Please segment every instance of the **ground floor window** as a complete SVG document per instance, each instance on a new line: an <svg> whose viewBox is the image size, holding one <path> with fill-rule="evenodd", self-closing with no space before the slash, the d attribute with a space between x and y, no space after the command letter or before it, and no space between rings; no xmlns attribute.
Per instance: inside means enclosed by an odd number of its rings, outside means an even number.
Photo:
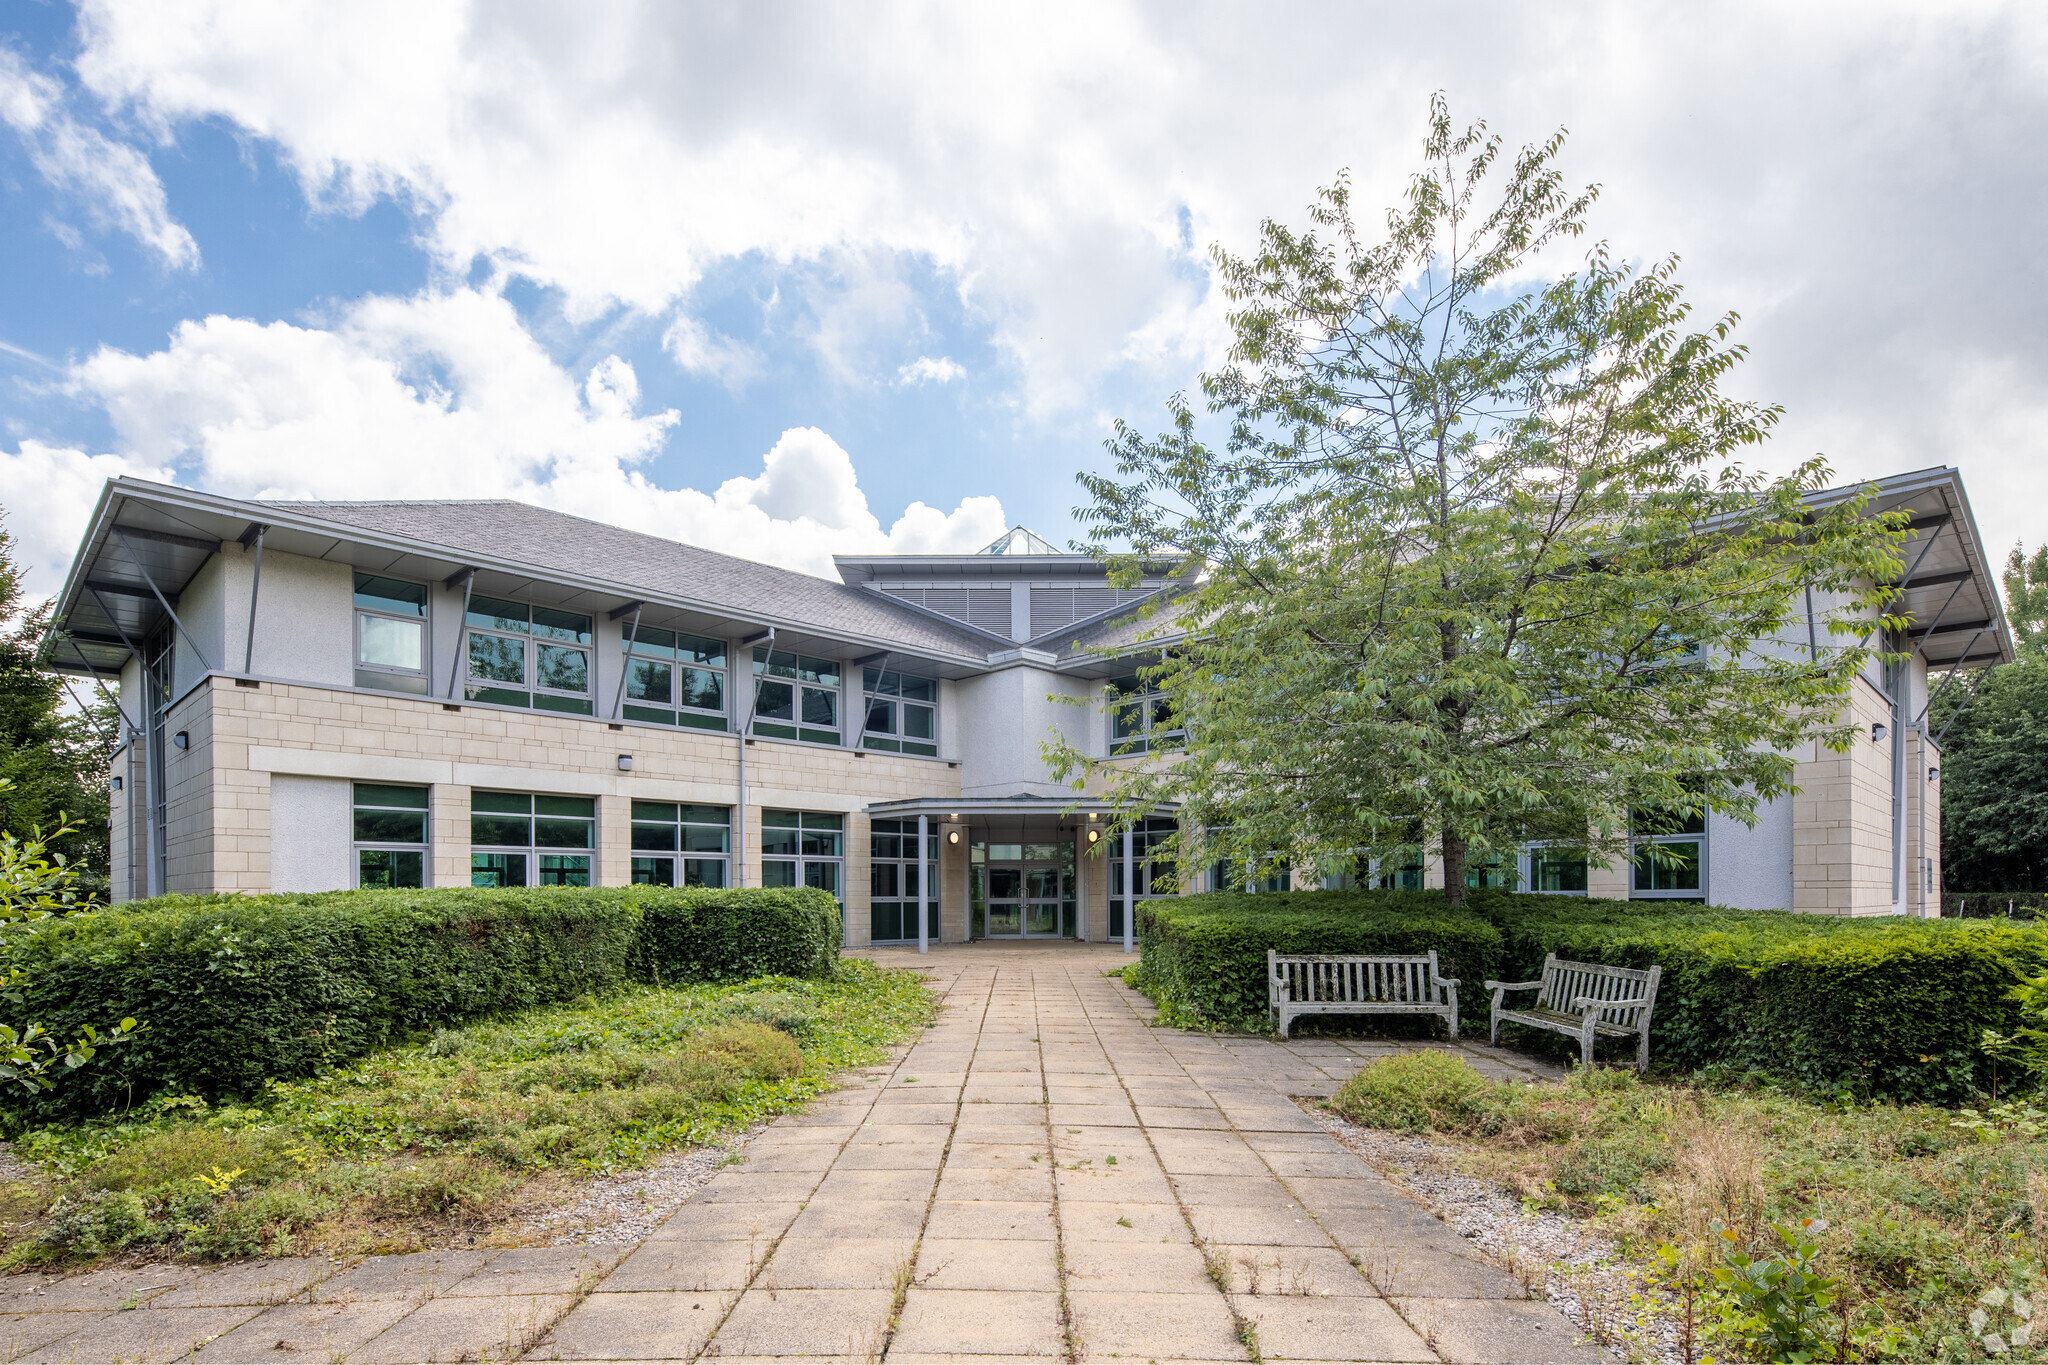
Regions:
<svg viewBox="0 0 2048 1365"><path fill-rule="evenodd" d="M938 864L939 835L928 829L924 859L919 859L917 847L917 820L872 820L870 828L870 897L871 939L875 942L910 941L918 938L917 913L920 886L928 887L926 906L926 937L935 941L939 936Z"/></svg>
<svg viewBox="0 0 2048 1365"><path fill-rule="evenodd" d="M1290 889L1290 873L1285 869L1269 870L1262 874L1248 877L1245 865L1225 860L1219 860L1211 863L1208 874L1210 891L1280 892Z"/></svg>
<svg viewBox="0 0 2048 1365"><path fill-rule="evenodd" d="M471 798L472 887L589 886L593 884L595 805L594 798L478 791Z"/></svg>
<svg viewBox="0 0 2048 1365"><path fill-rule="evenodd" d="M1530 845L1525 854L1528 871L1525 885L1530 891L1546 894L1586 894L1588 861L1583 851L1540 845Z"/></svg>
<svg viewBox="0 0 2048 1365"><path fill-rule="evenodd" d="M429 790L425 787L403 786L354 782L353 787L352 829L358 888L423 888L429 838Z"/></svg>
<svg viewBox="0 0 2048 1365"><path fill-rule="evenodd" d="M1703 811L1654 812L1632 811L1631 899L1702 900L1704 891L1705 816Z"/></svg>
<svg viewBox="0 0 2048 1365"><path fill-rule="evenodd" d="M632 882L637 885L722 887L729 886L730 808L634 800L631 804Z"/></svg>
<svg viewBox="0 0 2048 1365"><path fill-rule="evenodd" d="M1166 844L1178 827L1174 820L1154 818L1143 821L1132 830L1136 899L1141 901L1175 893L1176 889L1173 866L1169 863L1153 857L1153 851ZM1111 837L1108 915L1107 933L1111 939L1124 937L1126 897L1123 838L1119 835Z"/></svg>
<svg viewBox="0 0 2048 1365"><path fill-rule="evenodd" d="M844 908L844 897L842 888L844 817L838 814L764 810L761 837L763 887L812 887L829 892Z"/></svg>

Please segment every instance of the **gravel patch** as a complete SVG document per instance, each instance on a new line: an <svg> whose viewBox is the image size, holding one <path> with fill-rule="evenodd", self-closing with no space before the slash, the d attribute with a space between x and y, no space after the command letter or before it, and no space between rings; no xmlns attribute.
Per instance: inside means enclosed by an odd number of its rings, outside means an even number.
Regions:
<svg viewBox="0 0 2048 1365"><path fill-rule="evenodd" d="M519 1231L534 1244L616 1246L636 1244L648 1238L718 1170L740 1155L748 1141L761 1129L757 1126L720 1144L675 1151L659 1158L646 1167L595 1180L578 1188L570 1200L522 1221Z"/></svg>
<svg viewBox="0 0 2048 1365"><path fill-rule="evenodd" d="M1676 1304L1642 1279L1642 1267L1582 1218L1554 1210L1531 1210L1497 1184L1455 1170L1456 1147L1421 1136L1363 1128L1306 1099L1301 1106L1347 1147L1551 1304L1600 1344L1635 1360L1684 1365Z"/></svg>

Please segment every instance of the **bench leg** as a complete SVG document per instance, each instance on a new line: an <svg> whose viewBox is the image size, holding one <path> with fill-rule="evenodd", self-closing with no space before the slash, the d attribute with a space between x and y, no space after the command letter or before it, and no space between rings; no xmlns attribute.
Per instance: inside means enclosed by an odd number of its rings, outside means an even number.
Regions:
<svg viewBox="0 0 2048 1365"><path fill-rule="evenodd" d="M1501 1022L1497 1014L1491 1017L1489 1043L1497 1046L1499 1030Z"/></svg>
<svg viewBox="0 0 2048 1365"><path fill-rule="evenodd" d="M1460 1037L1459 1014L1457 1003L1454 999L1450 1004L1448 1016L1449 1036L1451 1041L1458 1041Z"/></svg>
<svg viewBox="0 0 2048 1365"><path fill-rule="evenodd" d="M1279 1017L1278 1036L1283 1040L1288 1040L1291 1018L1289 1013L1283 1005L1277 1012Z"/></svg>
<svg viewBox="0 0 2048 1365"><path fill-rule="evenodd" d="M1649 1059L1650 1043L1646 1025L1640 1033L1637 1061L1637 1071L1646 1074Z"/></svg>
<svg viewBox="0 0 2048 1365"><path fill-rule="evenodd" d="M1595 1063L1595 1035L1591 1030L1587 1030L1581 1035L1583 1066L1588 1071L1592 1070Z"/></svg>

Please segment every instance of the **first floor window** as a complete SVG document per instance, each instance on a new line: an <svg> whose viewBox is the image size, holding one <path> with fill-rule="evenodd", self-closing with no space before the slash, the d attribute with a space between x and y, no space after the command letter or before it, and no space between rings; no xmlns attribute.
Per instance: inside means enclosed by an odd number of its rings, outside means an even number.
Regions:
<svg viewBox="0 0 2048 1365"><path fill-rule="evenodd" d="M1111 680L1109 703L1110 724L1109 751L1111 756L1138 754L1179 747L1184 734L1168 700L1155 683L1134 674Z"/></svg>
<svg viewBox="0 0 2048 1365"><path fill-rule="evenodd" d="M595 802L593 798L478 791L471 798L472 887L587 886L593 885Z"/></svg>
<svg viewBox="0 0 2048 1365"><path fill-rule="evenodd" d="M388 785L357 782L352 785L352 828L358 887L368 889L420 888L425 885L426 852L429 841L429 793L426 787Z"/></svg>
<svg viewBox="0 0 2048 1365"><path fill-rule="evenodd" d="M939 836L928 828L924 858L919 859L916 819L901 820L876 820L871 822L870 851L871 940L878 942L914 940L918 937L917 910L921 888L926 898L927 937L935 941L939 935L938 873Z"/></svg>
<svg viewBox="0 0 2048 1365"><path fill-rule="evenodd" d="M472 701L552 710L585 715L593 714L591 653L592 625L590 616L488 597L472 596L465 619L466 697Z"/></svg>
<svg viewBox="0 0 2048 1365"><path fill-rule="evenodd" d="M730 808L634 800L631 805L632 880L635 885L721 887L729 886Z"/></svg>
<svg viewBox="0 0 2048 1365"><path fill-rule="evenodd" d="M726 729L725 708L727 647L724 641L642 626L630 630L623 714L630 719L722 731Z"/></svg>
<svg viewBox="0 0 2048 1365"><path fill-rule="evenodd" d="M755 647L753 664L755 696L753 732L760 736L834 745L841 744L839 707L842 666L836 661Z"/></svg>
<svg viewBox="0 0 2048 1365"><path fill-rule="evenodd" d="M826 890L843 905L842 881L844 816L836 814L764 810L761 837L763 887L811 887Z"/></svg>
<svg viewBox="0 0 2048 1365"><path fill-rule="evenodd" d="M356 631L355 686L425 695L427 689L426 626L428 591L425 585L358 572L353 576Z"/></svg>
<svg viewBox="0 0 2048 1365"><path fill-rule="evenodd" d="M871 750L937 756L936 721L937 684L934 680L871 667L863 669L865 704L862 745Z"/></svg>

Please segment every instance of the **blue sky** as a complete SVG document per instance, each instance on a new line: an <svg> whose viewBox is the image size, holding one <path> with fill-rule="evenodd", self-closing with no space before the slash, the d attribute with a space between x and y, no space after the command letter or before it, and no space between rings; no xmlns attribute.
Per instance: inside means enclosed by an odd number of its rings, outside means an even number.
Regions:
<svg viewBox="0 0 2048 1365"><path fill-rule="evenodd" d="M1009 522L1072 538L1076 469L1097 467L1114 418L1151 426L1226 342L1206 246L1245 246L1264 214L1299 219L1316 186L1348 166L1366 203L1398 193L1433 89L1517 141L1570 127L1569 171L1605 187L1595 228L1627 256L1679 254L1703 311L1740 308L1756 359L1740 382L1791 411L1768 464L1826 451L1846 478L1959 463L1993 547L2048 536L2041 264L2048 31L2021 7L1719 7L1710 19L1673 6L1302 7L1284 27L1228 6L681 8L364 3L344 7L210 0L25 2L0 13L0 492L38 592L55 586L101 478L127 471L237 494L324 497L515 496L820 573L833 552L972 549Z"/></svg>

